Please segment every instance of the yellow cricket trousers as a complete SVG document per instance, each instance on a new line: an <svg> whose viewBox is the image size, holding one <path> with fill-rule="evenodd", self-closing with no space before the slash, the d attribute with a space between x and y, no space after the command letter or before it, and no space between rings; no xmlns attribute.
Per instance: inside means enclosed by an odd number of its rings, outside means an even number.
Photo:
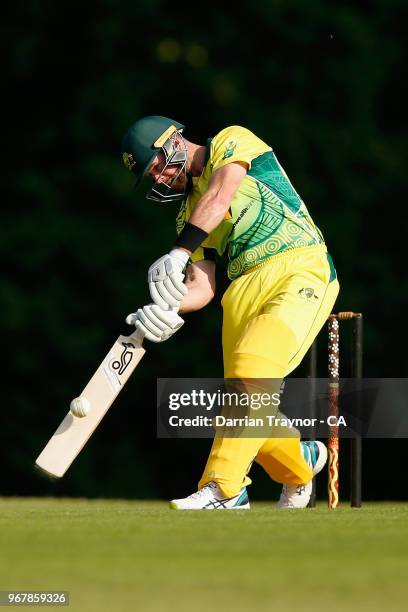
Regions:
<svg viewBox="0 0 408 612"><path fill-rule="evenodd" d="M294 370L300 363L331 312L339 291L339 286L331 259L324 244L290 250L272 257L231 282L222 299L223 313L223 338L224 378L282 379ZM299 437L241 438L215 437L199 488L211 481L217 482L226 497L237 495L241 487L250 483L247 473L254 460L262 466L273 480L287 484L306 484L312 477L312 473L303 456Z"/></svg>

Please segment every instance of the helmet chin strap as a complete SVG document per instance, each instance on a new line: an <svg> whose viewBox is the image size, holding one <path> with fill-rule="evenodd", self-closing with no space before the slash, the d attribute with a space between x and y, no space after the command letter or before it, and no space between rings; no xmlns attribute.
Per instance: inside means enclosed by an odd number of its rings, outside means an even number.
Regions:
<svg viewBox="0 0 408 612"><path fill-rule="evenodd" d="M147 199L163 203L175 201L184 199L186 195L188 185L187 174L187 147L185 141L181 135L181 131L177 131L162 145L162 150L165 156L165 165L160 175L150 190L146 195ZM179 166L179 170L169 182L159 181L168 167ZM184 186L182 191L178 191L175 186L181 174L184 178ZM183 149L176 148L176 135L183 142Z"/></svg>

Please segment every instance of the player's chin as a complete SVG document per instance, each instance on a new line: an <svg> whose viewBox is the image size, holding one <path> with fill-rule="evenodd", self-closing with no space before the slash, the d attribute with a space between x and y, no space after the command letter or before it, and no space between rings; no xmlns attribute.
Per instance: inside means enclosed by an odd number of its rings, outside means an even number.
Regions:
<svg viewBox="0 0 408 612"><path fill-rule="evenodd" d="M172 184L172 188L174 191L183 192L186 186L187 181L186 180L184 177L180 177Z"/></svg>

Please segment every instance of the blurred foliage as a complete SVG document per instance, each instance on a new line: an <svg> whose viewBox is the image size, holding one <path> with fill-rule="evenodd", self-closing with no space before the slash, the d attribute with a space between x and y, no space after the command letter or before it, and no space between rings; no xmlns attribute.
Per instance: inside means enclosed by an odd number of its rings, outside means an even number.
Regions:
<svg viewBox="0 0 408 612"><path fill-rule="evenodd" d="M195 485L208 448L208 443L155 441L155 379L159 376L221 376L220 295L227 284L223 262L218 270L219 296L203 313L192 314L177 338L161 346L149 346L147 355L90 444L62 483L53 486L32 476L30 464L63 415L71 398L80 391L119 333L125 332L124 316L148 300L146 268L172 245L177 205L162 207L144 200L142 189L132 190L132 179L123 166L119 154L122 135L133 121L145 114L165 114L187 125L186 138L199 143L229 124L242 124L270 143L325 236L343 286L337 309L365 312L365 375L403 377L408 362L398 323L406 303L407 285L404 260L397 251L405 204L405 157L407 137L399 122L406 113L406 80L401 77L406 58L406 3L401 0L375 0L371 2L306 2L291 0L258 0L233 6L209 5L196 16L189 4L158 0L78 2L42 0L18 0L8 5L8 20L1 25L4 64L3 165L2 179L4 199L1 244L3 271L0 287L2 338L8 348L4 379L7 418L2 421L2 492L148 496L180 494Z"/></svg>

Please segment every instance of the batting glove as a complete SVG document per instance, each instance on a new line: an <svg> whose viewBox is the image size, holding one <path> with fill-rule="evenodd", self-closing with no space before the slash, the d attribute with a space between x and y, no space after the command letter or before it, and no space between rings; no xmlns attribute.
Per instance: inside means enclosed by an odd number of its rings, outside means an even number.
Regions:
<svg viewBox="0 0 408 612"><path fill-rule="evenodd" d="M135 313L129 314L125 321L130 325L135 325L137 329L143 333L144 337L153 342L159 343L168 339L184 324L184 320L173 310L164 310L155 304L149 304L140 309Z"/></svg>
<svg viewBox="0 0 408 612"><path fill-rule="evenodd" d="M149 267L148 274L148 279L150 295L154 303L164 310L178 309L182 301L188 290L183 281L185 276L184 271L190 255L182 249L176 248L169 253L160 258Z"/></svg>

